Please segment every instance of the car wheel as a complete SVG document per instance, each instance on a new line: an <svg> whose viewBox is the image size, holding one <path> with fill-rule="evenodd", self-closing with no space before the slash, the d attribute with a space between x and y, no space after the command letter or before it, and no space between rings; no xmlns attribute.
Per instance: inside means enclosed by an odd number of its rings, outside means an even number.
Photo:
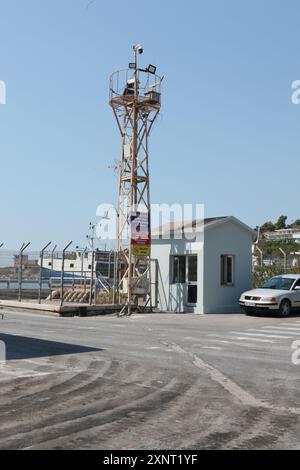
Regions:
<svg viewBox="0 0 300 470"><path fill-rule="evenodd" d="M250 316L254 313L252 309L249 309L245 308L244 311L247 316Z"/></svg>
<svg viewBox="0 0 300 470"><path fill-rule="evenodd" d="M291 311L291 305L289 301L290 300L283 300L280 305L279 310L279 316L282 317L288 317L290 315Z"/></svg>

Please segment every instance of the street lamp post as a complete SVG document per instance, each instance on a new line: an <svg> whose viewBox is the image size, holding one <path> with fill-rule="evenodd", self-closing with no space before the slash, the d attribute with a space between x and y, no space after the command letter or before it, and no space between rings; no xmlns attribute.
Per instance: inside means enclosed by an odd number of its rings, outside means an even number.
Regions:
<svg viewBox="0 0 300 470"><path fill-rule="evenodd" d="M256 248L257 250L260 254L260 263L262 267L263 265L263 252L256 244Z"/></svg>
<svg viewBox="0 0 300 470"><path fill-rule="evenodd" d="M51 269L50 286L51 290L50 294L50 298L51 302L53 299L52 286L51 288L52 284L52 280L53 270L54 272L53 268L54 258L54 253L57 247L57 245L55 245L52 250L51 253Z"/></svg>
<svg viewBox="0 0 300 470"><path fill-rule="evenodd" d="M18 278L19 288L18 301L21 302L22 298L22 278L23 258L23 254L24 252L30 244L30 242L27 243L23 243L20 249L19 254L19 269Z"/></svg>
<svg viewBox="0 0 300 470"><path fill-rule="evenodd" d="M287 274L287 254L280 246L279 251L283 254L284 258L284 273Z"/></svg>
<svg viewBox="0 0 300 470"><path fill-rule="evenodd" d="M65 258L65 254L67 250L72 244L73 243L72 241L68 243L63 250L62 256L62 260L61 277L61 291L60 306L62 306L64 301L64 268Z"/></svg>
<svg viewBox="0 0 300 470"><path fill-rule="evenodd" d="M50 246L52 242L49 242L48 244L43 247L40 253L40 273L39 286L38 303L40 304L41 302L42 283L43 281L43 263L45 250Z"/></svg>

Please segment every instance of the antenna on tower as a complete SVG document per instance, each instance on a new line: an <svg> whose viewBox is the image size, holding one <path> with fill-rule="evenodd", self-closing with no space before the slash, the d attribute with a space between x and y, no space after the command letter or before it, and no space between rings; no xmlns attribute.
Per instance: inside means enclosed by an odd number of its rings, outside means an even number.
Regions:
<svg viewBox="0 0 300 470"><path fill-rule="evenodd" d="M113 165L109 165L108 168L113 170L115 174L118 174L119 172L120 167L120 163L119 162L115 160Z"/></svg>
<svg viewBox="0 0 300 470"><path fill-rule="evenodd" d="M121 160L119 167L119 189L117 239L118 261L119 281L119 304L126 294L127 300L123 308L122 314L131 315L134 308L140 306L142 300L145 308L149 302L151 308L151 224L150 184L149 161L149 138L152 128L161 108L161 86L162 78L156 75L156 67L151 64L146 68L139 67L138 58L144 51L142 44L133 46L133 61L129 65L128 69L115 72L110 79L110 105L113 110L121 136L122 142Z"/></svg>

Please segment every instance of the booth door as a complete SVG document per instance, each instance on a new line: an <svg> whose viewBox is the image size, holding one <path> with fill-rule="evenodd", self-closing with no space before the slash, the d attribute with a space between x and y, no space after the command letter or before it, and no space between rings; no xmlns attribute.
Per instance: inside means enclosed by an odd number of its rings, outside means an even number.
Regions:
<svg viewBox="0 0 300 470"><path fill-rule="evenodd" d="M198 282L197 255L188 255L187 258L187 305L194 306L197 304L198 290Z"/></svg>

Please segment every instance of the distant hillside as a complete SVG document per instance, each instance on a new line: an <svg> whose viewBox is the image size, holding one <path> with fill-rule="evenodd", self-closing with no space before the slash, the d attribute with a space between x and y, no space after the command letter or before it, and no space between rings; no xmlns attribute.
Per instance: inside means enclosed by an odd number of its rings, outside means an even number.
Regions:
<svg viewBox="0 0 300 470"><path fill-rule="evenodd" d="M12 267L1 267L0 270L0 279L17 279L18 275L18 268ZM35 280L39 277L40 269L37 265L36 267L31 267L23 269L23 279L26 280Z"/></svg>

